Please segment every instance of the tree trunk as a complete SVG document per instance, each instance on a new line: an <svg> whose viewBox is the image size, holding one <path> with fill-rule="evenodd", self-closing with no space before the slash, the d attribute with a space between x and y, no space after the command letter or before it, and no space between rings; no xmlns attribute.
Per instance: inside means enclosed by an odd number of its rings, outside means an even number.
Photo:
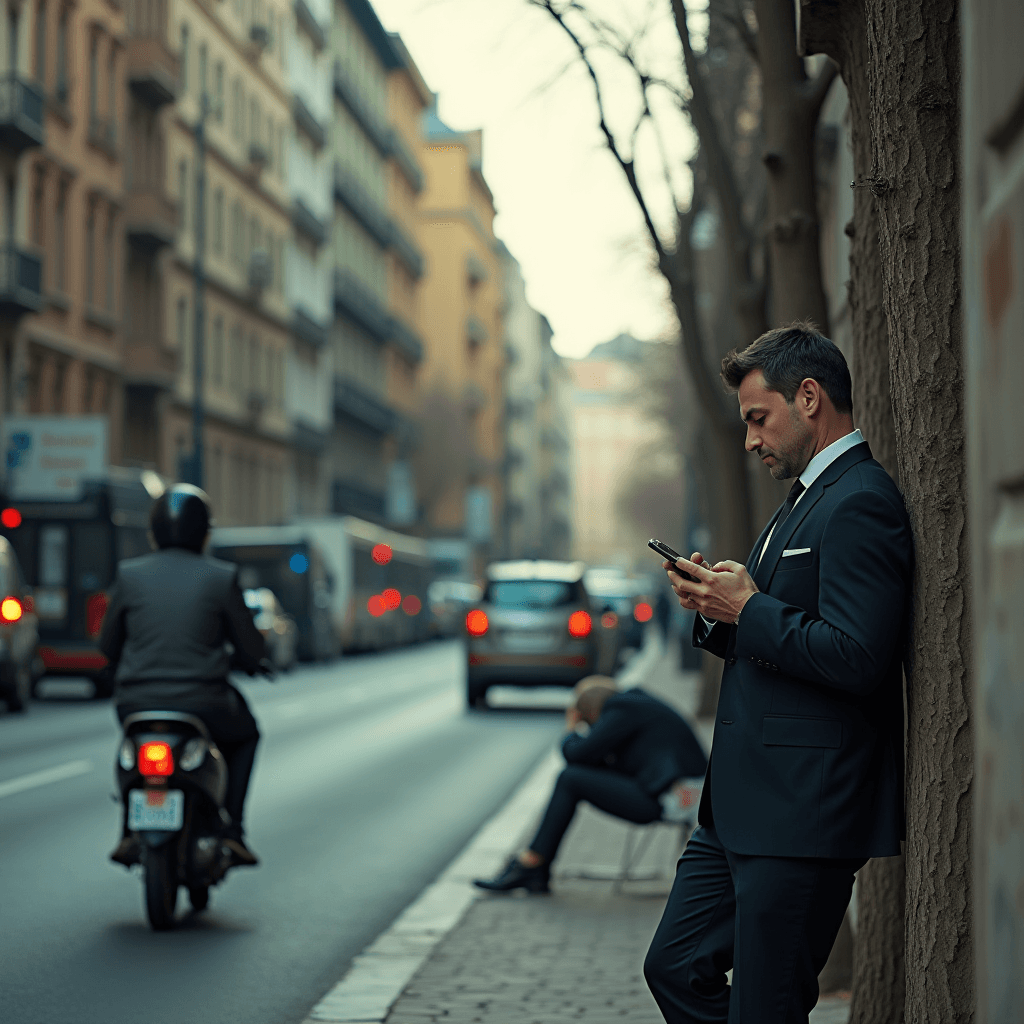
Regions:
<svg viewBox="0 0 1024 1024"><path fill-rule="evenodd" d="M758 53L762 76L765 147L764 162L768 172L768 231L772 276L770 320L773 325L785 325L798 320L812 320L825 334L829 333L828 306L822 282L815 163L815 131L821 104L831 76L826 72L827 81L812 83L807 80L802 58L797 54L795 16L792 0L754 0L758 24Z"/></svg>
<svg viewBox="0 0 1024 1024"><path fill-rule="evenodd" d="M973 1019L974 993L970 854L973 754L969 683L970 636L963 379L961 359L959 126L960 50L956 0L907 5L865 0L874 154L874 192L878 198L880 252L890 344L891 387L899 469L915 538L914 611L908 657L906 921L906 1020L955 1024Z"/></svg>

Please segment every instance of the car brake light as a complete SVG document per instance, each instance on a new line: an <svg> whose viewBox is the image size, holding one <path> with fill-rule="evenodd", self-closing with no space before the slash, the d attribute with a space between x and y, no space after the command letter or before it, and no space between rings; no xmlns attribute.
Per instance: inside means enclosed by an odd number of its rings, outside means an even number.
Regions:
<svg viewBox="0 0 1024 1024"><path fill-rule="evenodd" d="M653 608L649 603L642 601L636 604L634 608L634 617L638 622L643 623L649 621L653 615Z"/></svg>
<svg viewBox="0 0 1024 1024"><path fill-rule="evenodd" d="M109 602L108 595L104 592L97 592L89 596L86 601L86 627L88 635L95 637L100 633L103 621Z"/></svg>
<svg viewBox="0 0 1024 1024"><path fill-rule="evenodd" d="M17 621L23 616L23 607L21 601L17 598L13 596L6 596L0 603L0 620L4 623L12 623Z"/></svg>
<svg viewBox="0 0 1024 1024"><path fill-rule="evenodd" d="M474 609L469 611L466 617L466 626L468 633L472 636L482 636L488 631L489 625L486 613L480 609Z"/></svg>
<svg viewBox="0 0 1024 1024"><path fill-rule="evenodd" d="M9 507L3 509L0 513L0 522L6 529L16 529L22 524L22 516L19 510L13 507Z"/></svg>
<svg viewBox="0 0 1024 1024"><path fill-rule="evenodd" d="M401 593L395 588L386 588L381 595L387 610L395 610L401 605Z"/></svg>
<svg viewBox="0 0 1024 1024"><path fill-rule="evenodd" d="M618 622L618 617L615 612L608 611L602 614L601 621L602 626L607 629L614 628Z"/></svg>
<svg viewBox="0 0 1024 1024"><path fill-rule="evenodd" d="M586 611L578 610L571 614L568 621L568 630L571 636L578 638L586 637L590 634L592 626L592 620L590 615Z"/></svg>
<svg viewBox="0 0 1024 1024"><path fill-rule="evenodd" d="M139 750L138 765L140 773L144 776L170 776L174 770L174 762L170 746L166 743L161 741L150 741L142 744Z"/></svg>

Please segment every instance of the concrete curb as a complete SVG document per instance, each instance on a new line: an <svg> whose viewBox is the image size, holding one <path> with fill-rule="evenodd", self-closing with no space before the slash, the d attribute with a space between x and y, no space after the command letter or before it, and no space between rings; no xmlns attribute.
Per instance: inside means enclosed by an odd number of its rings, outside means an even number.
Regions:
<svg viewBox="0 0 1024 1024"><path fill-rule="evenodd" d="M394 1003L440 941L460 922L468 909L483 893L472 885L472 878L496 875L509 856L526 842L549 798L555 780L564 764L559 751L551 750L499 812L485 824L444 872L368 947L354 959L348 972L313 1008L303 1024L383 1024ZM642 649L615 678L623 689L639 685L663 652L662 640L655 630L649 630Z"/></svg>

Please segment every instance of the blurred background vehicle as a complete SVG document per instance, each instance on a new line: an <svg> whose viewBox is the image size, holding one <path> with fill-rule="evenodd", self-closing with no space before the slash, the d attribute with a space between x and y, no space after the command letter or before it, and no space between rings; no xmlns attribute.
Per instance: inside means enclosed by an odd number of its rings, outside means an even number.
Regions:
<svg viewBox="0 0 1024 1024"><path fill-rule="evenodd" d="M440 579L431 583L428 588L428 603L431 616L430 627L432 635L440 637L452 637L461 635L464 625L465 616L469 608L481 600L483 590L479 585L460 580Z"/></svg>
<svg viewBox="0 0 1024 1024"><path fill-rule="evenodd" d="M570 687L584 677L606 668L602 663L603 646L593 621L594 609L583 581L584 563L525 560L493 563L488 567L486 587L480 601L467 612L465 620L467 637L467 704L472 708L485 708L488 686L499 683L522 686L555 685Z"/></svg>
<svg viewBox="0 0 1024 1024"><path fill-rule="evenodd" d="M120 560L149 553L148 531L149 508L165 487L164 479L150 471L109 467L104 479L83 481L80 500L3 501L0 513L0 534L10 542L32 594L39 635L39 655L46 675L87 677L94 683L96 697L110 696L113 689L104 655L98 650L98 636L108 602L108 592Z"/></svg>
<svg viewBox="0 0 1024 1024"><path fill-rule="evenodd" d="M9 711L24 711L31 696L33 682L34 662L37 656L38 632L32 597L27 588L14 551L9 541L0 537L0 699L5 700Z"/></svg>
<svg viewBox="0 0 1024 1024"><path fill-rule="evenodd" d="M619 645L617 660L631 650L637 650L642 646L645 629L654 616L654 606L651 598L652 582L648 576L632 576L621 570L610 567L592 567L585 575L585 583L596 607L600 607L603 612L610 611L617 617L618 641Z"/></svg>
<svg viewBox="0 0 1024 1024"><path fill-rule="evenodd" d="M254 623L265 639L269 659L277 670L290 671L297 661L297 642L298 632L294 619L286 613L271 589L266 587L244 590L244 597L247 607L252 611Z"/></svg>

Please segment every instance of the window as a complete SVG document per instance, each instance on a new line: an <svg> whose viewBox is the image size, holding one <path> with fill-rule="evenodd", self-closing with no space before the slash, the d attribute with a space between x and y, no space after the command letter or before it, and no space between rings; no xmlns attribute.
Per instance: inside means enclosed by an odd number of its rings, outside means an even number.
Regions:
<svg viewBox="0 0 1024 1024"><path fill-rule="evenodd" d="M218 386L223 383L224 369L224 325L223 318L219 316L214 319L212 332L211 375L212 383Z"/></svg>
<svg viewBox="0 0 1024 1024"><path fill-rule="evenodd" d="M256 217L252 217L250 222L249 241L249 246L248 255L251 255L254 251L260 247L261 236L259 223Z"/></svg>
<svg viewBox="0 0 1024 1024"><path fill-rule="evenodd" d="M179 211L179 227L185 229L188 223L188 179L189 169L187 160L181 159L178 165L178 189Z"/></svg>
<svg viewBox="0 0 1024 1024"><path fill-rule="evenodd" d="M117 56L116 51L112 45L109 56L107 72L108 76L107 87L107 116L110 121L110 139L114 138L113 134L117 123L116 100L117 68Z"/></svg>
<svg viewBox="0 0 1024 1024"><path fill-rule="evenodd" d="M33 177L32 206L31 233L31 240L33 244L41 248L45 245L45 227L44 214L45 192L45 168L41 165L37 165Z"/></svg>
<svg viewBox="0 0 1024 1024"><path fill-rule="evenodd" d="M46 79L46 32L47 6L45 0L39 0L36 13L35 38L35 65L36 79L45 89Z"/></svg>
<svg viewBox="0 0 1024 1024"><path fill-rule="evenodd" d="M198 52L198 87L200 96L209 96L208 65L208 53L207 44L204 42L199 45Z"/></svg>
<svg viewBox="0 0 1024 1024"><path fill-rule="evenodd" d="M184 297L180 297L176 304L176 340L179 356L179 367L183 376L187 373L189 358L188 315L188 300Z"/></svg>
<svg viewBox="0 0 1024 1024"><path fill-rule="evenodd" d="M180 83L183 95L188 93L190 84L189 79L189 60L190 38L189 26L185 23L182 23L180 31Z"/></svg>
<svg viewBox="0 0 1024 1024"><path fill-rule="evenodd" d="M237 323L233 326L231 334L230 353L229 383L236 391L241 388L243 373L243 351L242 328L241 323Z"/></svg>
<svg viewBox="0 0 1024 1024"><path fill-rule="evenodd" d="M115 213L110 209L107 219L105 245L106 252L105 283L105 309L109 314L113 314L115 305L114 297L115 285L115 268L116 264L115 255Z"/></svg>
<svg viewBox="0 0 1024 1024"><path fill-rule="evenodd" d="M66 241L67 183L63 181L59 183L55 214L54 233L54 287L58 293L66 293Z"/></svg>
<svg viewBox="0 0 1024 1024"><path fill-rule="evenodd" d="M68 28L70 9L66 4L61 9L58 24L57 42L55 58L57 79L55 92L58 102L65 104L69 103L70 93L69 84L67 75L69 63Z"/></svg>
<svg viewBox="0 0 1024 1024"><path fill-rule="evenodd" d="M257 100L254 95L250 102L250 113L249 136L250 142L256 143L260 142L260 112Z"/></svg>
<svg viewBox="0 0 1024 1024"><path fill-rule="evenodd" d="M247 378L248 390L253 393L261 392L259 376L260 378L259 342L255 334L250 335L248 359L248 376Z"/></svg>
<svg viewBox="0 0 1024 1024"><path fill-rule="evenodd" d="M95 32L91 35L89 50L89 107L90 119L95 119L98 107L98 36Z"/></svg>
<svg viewBox="0 0 1024 1024"><path fill-rule="evenodd" d="M217 122L223 124L224 118L224 106L225 100L224 91L225 71L223 61L218 61L215 67L214 76L214 117Z"/></svg>
<svg viewBox="0 0 1024 1024"><path fill-rule="evenodd" d="M284 288L284 241L280 238L276 241L277 255L276 260L277 272L275 279L275 285L278 292L283 294Z"/></svg>
<svg viewBox="0 0 1024 1024"><path fill-rule="evenodd" d="M240 201L236 200L232 210L232 257L236 264L240 266L244 263L244 215Z"/></svg>
<svg viewBox="0 0 1024 1024"><path fill-rule="evenodd" d="M232 123L231 128L233 136L240 142L243 138L243 126L244 114L243 110L244 106L242 84L240 78L235 77L232 88Z"/></svg>
<svg viewBox="0 0 1024 1024"><path fill-rule="evenodd" d="M86 305L91 308L94 304L96 252L95 237L95 206L91 199L88 205L85 230Z"/></svg>
<svg viewBox="0 0 1024 1024"><path fill-rule="evenodd" d="M212 249L216 255L222 255L224 244L224 193L223 188L217 188L214 192L213 203Z"/></svg>
<svg viewBox="0 0 1024 1024"><path fill-rule="evenodd" d="M266 132L268 141L267 152L267 170L272 172L274 168L275 127L272 119L268 115Z"/></svg>

